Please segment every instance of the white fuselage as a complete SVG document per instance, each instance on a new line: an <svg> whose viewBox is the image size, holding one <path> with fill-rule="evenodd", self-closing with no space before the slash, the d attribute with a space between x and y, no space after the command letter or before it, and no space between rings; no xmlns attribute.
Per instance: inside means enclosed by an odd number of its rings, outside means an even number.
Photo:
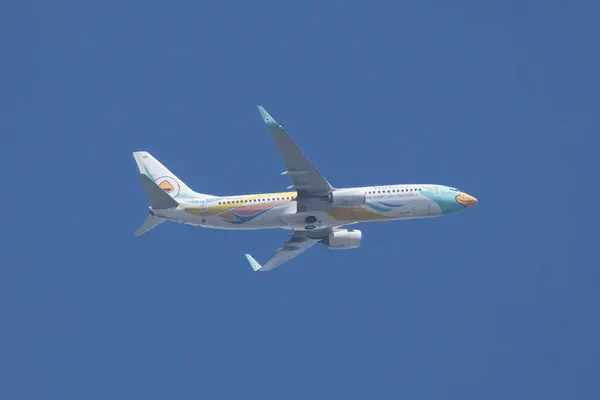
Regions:
<svg viewBox="0 0 600 400"><path fill-rule="evenodd" d="M360 222L435 217L454 212L469 206L460 200L461 192L455 189L439 185L423 184L425 185L396 185L364 187L338 190L343 196L344 202L336 202L326 198L302 200L310 202L310 212L298 212L299 206L296 192L272 193L193 199L186 201L180 201L180 208L167 210L151 210L154 215L177 222L210 228L235 230L264 229L276 228L296 230L309 230L340 226Z"/></svg>

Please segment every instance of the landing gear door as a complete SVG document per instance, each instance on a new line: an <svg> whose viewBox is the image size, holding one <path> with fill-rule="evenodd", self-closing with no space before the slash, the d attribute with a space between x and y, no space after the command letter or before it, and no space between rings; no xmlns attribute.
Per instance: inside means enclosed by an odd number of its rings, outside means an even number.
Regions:
<svg viewBox="0 0 600 400"><path fill-rule="evenodd" d="M322 218L323 214L319 212L315 212L313 213L300 213L286 216L280 218L280 222L281 221L291 228L297 230L313 230L318 228L322 226L323 224Z"/></svg>

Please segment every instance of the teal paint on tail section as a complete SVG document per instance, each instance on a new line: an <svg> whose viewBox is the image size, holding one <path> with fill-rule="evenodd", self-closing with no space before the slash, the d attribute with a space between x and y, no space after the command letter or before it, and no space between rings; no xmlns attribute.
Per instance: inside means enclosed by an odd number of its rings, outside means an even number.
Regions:
<svg viewBox="0 0 600 400"><path fill-rule="evenodd" d="M140 174L147 176L149 180L157 184L171 197L181 199L201 199L212 198L216 196L199 193L192 190L180 179L149 153L144 151L133 152L134 158L137 164Z"/></svg>

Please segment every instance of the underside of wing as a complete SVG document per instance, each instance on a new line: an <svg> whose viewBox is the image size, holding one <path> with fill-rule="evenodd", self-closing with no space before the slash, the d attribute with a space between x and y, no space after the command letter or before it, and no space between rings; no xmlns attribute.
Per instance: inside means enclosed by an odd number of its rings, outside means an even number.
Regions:
<svg viewBox="0 0 600 400"><path fill-rule="evenodd" d="M246 254L246 258L247 258L254 271L269 271L276 268L300 254L316 244L322 239L318 233L314 233L309 236L303 232L294 232L288 240L284 242L284 246L276 251L276 253L263 265L257 262L250 254ZM323 236L326 236L328 233L323 232Z"/></svg>
<svg viewBox="0 0 600 400"><path fill-rule="evenodd" d="M271 117L263 107L257 106L265 123L269 129L276 144L284 160L287 169L283 174L292 177L293 185L287 188L292 189L297 191L300 198L314 196L327 196L333 189L329 183L320 173L308 159L296 144L280 125Z"/></svg>

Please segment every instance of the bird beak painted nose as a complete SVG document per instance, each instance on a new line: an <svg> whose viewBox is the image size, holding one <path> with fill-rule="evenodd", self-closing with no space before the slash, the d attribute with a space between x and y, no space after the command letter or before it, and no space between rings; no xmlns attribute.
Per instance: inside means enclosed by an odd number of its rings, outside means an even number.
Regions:
<svg viewBox="0 0 600 400"><path fill-rule="evenodd" d="M471 207L477 204L478 200L474 197L465 193L461 193L456 197L456 201L460 204L467 208Z"/></svg>

